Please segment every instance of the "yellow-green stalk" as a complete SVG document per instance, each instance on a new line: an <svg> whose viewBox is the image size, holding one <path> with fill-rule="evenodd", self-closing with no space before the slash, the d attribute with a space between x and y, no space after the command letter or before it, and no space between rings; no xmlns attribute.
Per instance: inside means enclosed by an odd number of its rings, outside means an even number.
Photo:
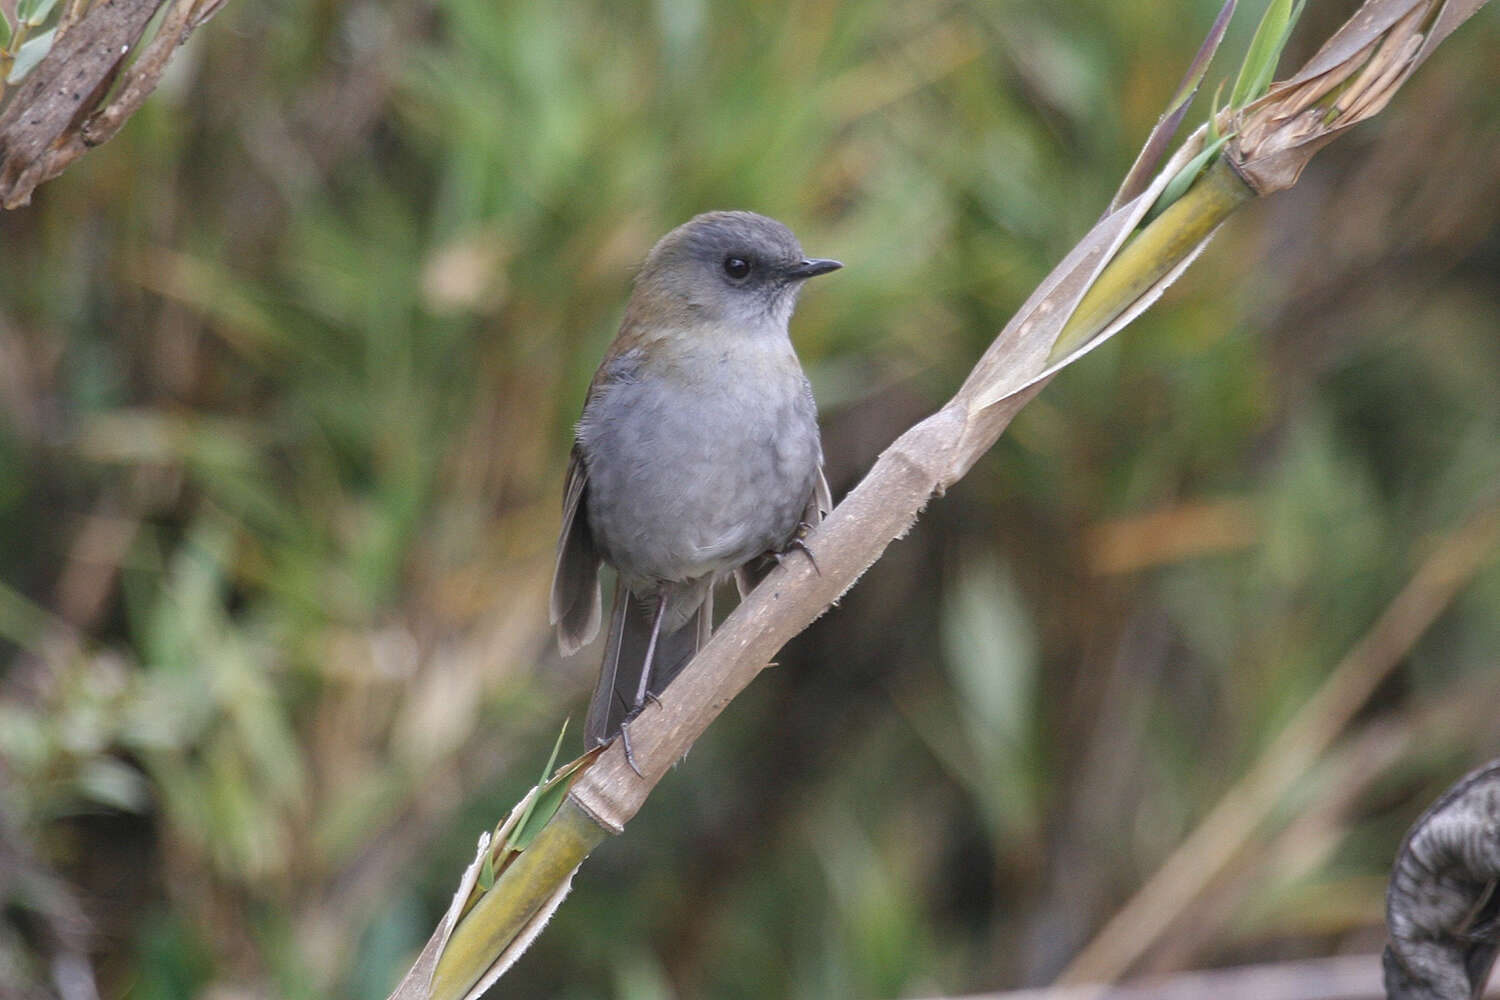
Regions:
<svg viewBox="0 0 1500 1000"><path fill-rule="evenodd" d="M1083 298L1056 341L1048 358L1053 362L1090 340L1201 244L1204 239L1236 209L1256 195L1220 156L1180 198L1135 235L1106 267Z"/></svg>
<svg viewBox="0 0 1500 1000"><path fill-rule="evenodd" d="M609 833L571 799L567 798L527 850L519 854L456 926L433 973L430 1000L460 1000L566 882L573 871Z"/></svg>

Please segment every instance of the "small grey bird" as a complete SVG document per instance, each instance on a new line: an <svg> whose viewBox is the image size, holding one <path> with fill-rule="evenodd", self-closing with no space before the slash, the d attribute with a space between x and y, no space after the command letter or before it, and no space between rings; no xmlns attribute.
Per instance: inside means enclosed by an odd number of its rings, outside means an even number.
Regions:
<svg viewBox="0 0 1500 1000"><path fill-rule="evenodd" d="M775 220L747 212L714 212L697 216L664 236L651 250L638 275L621 326L589 388L567 475L549 614L565 656L594 639L601 620L600 565L607 561L618 573L604 659L584 730L589 748L607 742L667 685L706 640L712 625L713 585L732 573L743 595L831 504L824 476L815 402L789 338L788 323L804 280L842 267L838 261L807 258L790 229Z"/></svg>

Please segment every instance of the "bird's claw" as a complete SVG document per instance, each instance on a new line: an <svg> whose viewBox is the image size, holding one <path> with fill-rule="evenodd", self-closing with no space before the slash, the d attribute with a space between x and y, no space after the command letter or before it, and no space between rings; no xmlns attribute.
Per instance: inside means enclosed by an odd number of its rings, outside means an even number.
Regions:
<svg viewBox="0 0 1500 1000"><path fill-rule="evenodd" d="M644 774L636 762L632 751L628 734L627 726L629 719L621 727L619 734L627 764L636 773L637 777L644 778Z"/></svg>
<svg viewBox="0 0 1500 1000"><path fill-rule="evenodd" d="M657 694L648 690L641 704L633 707L621 721L619 733L624 753L628 764L638 777L645 777L634 757L628 734L628 725L639 717L645 709L647 703L654 704L657 708L661 708L662 704ZM624 700L622 696L619 701L624 705Z"/></svg>
<svg viewBox="0 0 1500 1000"><path fill-rule="evenodd" d="M784 549L775 554L778 563L784 563L787 556L794 551L799 551L805 555L817 575L821 576L821 571L813 552L804 537L806 530L810 530L810 526L804 523L801 527L805 530L801 531L790 540Z"/></svg>

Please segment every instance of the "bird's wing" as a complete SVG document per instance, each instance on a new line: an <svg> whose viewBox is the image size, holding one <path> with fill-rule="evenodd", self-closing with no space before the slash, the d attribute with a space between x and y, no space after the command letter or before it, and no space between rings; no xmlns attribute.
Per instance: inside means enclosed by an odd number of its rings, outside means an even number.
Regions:
<svg viewBox="0 0 1500 1000"><path fill-rule="evenodd" d="M595 546L584 500L588 473L575 443L571 456L565 484L562 523L559 538L549 612L550 622L556 626L559 648L563 655L570 655L595 637L600 627L602 599L598 577L600 557Z"/></svg>

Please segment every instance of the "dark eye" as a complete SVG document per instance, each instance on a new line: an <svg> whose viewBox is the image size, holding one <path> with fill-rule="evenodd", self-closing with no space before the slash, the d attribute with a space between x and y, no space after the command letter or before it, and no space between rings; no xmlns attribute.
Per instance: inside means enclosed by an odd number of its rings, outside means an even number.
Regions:
<svg viewBox="0 0 1500 1000"><path fill-rule="evenodd" d="M751 270L751 265L747 260L734 256L729 256L723 262L723 269L727 276L736 281L742 280L748 276Z"/></svg>

